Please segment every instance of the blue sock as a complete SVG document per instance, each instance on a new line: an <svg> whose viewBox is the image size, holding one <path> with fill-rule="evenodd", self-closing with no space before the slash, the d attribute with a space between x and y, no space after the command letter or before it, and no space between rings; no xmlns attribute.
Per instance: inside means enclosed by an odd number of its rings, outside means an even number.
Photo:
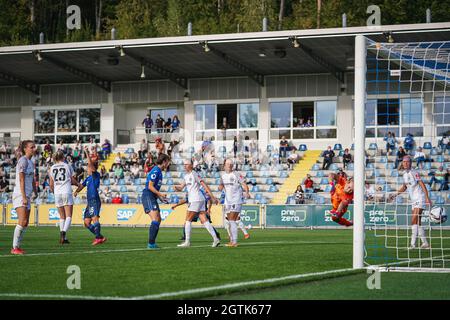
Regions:
<svg viewBox="0 0 450 320"><path fill-rule="evenodd" d="M87 227L88 230L95 235L96 235L95 228L93 224L90 224L89 227Z"/></svg>
<svg viewBox="0 0 450 320"><path fill-rule="evenodd" d="M94 233L97 239L103 238L103 237L100 232L101 231L101 227L99 222L97 222L93 224L94 229Z"/></svg>
<svg viewBox="0 0 450 320"><path fill-rule="evenodd" d="M159 227L160 223L156 221L152 221L152 222L149 229L149 244L154 244L156 240L157 235L159 230Z"/></svg>

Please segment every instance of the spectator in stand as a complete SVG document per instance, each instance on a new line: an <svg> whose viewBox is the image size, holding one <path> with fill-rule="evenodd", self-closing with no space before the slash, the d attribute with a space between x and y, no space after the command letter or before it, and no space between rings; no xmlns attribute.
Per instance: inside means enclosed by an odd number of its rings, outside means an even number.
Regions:
<svg viewBox="0 0 450 320"><path fill-rule="evenodd" d="M328 170L330 166L333 162L333 157L334 159L335 154L331 147L332 146L328 146L327 151L326 149L323 153L323 159L324 157L323 164L322 170Z"/></svg>
<svg viewBox="0 0 450 320"><path fill-rule="evenodd" d="M164 126L164 121L161 117L159 113L157 116L157 120L156 118L155 122L157 130L158 133L162 133Z"/></svg>
<svg viewBox="0 0 450 320"><path fill-rule="evenodd" d="M157 155L158 157L161 153L162 154L166 153L165 146L166 145L162 142L162 138L161 137L157 137L155 140L155 147Z"/></svg>
<svg viewBox="0 0 450 320"><path fill-rule="evenodd" d="M395 137L395 133L393 132L388 131L387 135L384 137L384 141L386 141L386 154L388 155L392 155L392 152L393 152L395 151L397 143L398 143L396 138ZM391 153L389 151L391 150L392 151Z"/></svg>
<svg viewBox="0 0 450 320"><path fill-rule="evenodd" d="M135 152L133 152L130 157L129 165L129 169L130 168L136 164L137 166L139 162L139 157L137 153Z"/></svg>
<svg viewBox="0 0 450 320"><path fill-rule="evenodd" d="M105 139L103 144L102 145L102 153L103 159L104 161L107 157L108 159L109 154L111 154L112 148L111 144L108 139Z"/></svg>
<svg viewBox="0 0 450 320"><path fill-rule="evenodd" d="M374 187L367 182L365 184L365 200L368 201L374 201L375 199L375 191Z"/></svg>
<svg viewBox="0 0 450 320"><path fill-rule="evenodd" d="M444 179L445 181L443 191L446 191L450 189L450 166L449 168L448 166L447 171L445 175L445 179Z"/></svg>
<svg viewBox="0 0 450 320"><path fill-rule="evenodd" d="M46 141L46 144L44 146L44 151L43 156L45 160L49 157L53 156L52 155L53 149L49 142L48 138Z"/></svg>
<svg viewBox="0 0 450 320"><path fill-rule="evenodd" d="M295 164L299 162L300 158L300 155L294 152L292 153L291 153L289 157L287 159L288 165L289 163L290 168L293 168Z"/></svg>
<svg viewBox="0 0 450 320"><path fill-rule="evenodd" d="M82 163L78 163L78 166L76 170L75 171L75 175L76 179L80 184L83 179L84 181L84 170L81 164Z"/></svg>
<svg viewBox="0 0 450 320"><path fill-rule="evenodd" d="M307 176L304 182L305 189L310 189L312 192L314 189L314 182L311 178L311 177L308 173Z"/></svg>
<svg viewBox="0 0 450 320"><path fill-rule="evenodd" d="M446 185L446 173L444 170L443 166L439 166L438 170L434 171L435 172L430 173L431 177L429 185L431 189L433 185L433 183L439 184L440 185L438 191L443 191Z"/></svg>
<svg viewBox="0 0 450 320"><path fill-rule="evenodd" d="M66 155L67 149L67 148L64 144L62 140L60 140L60 142L57 147L57 151L62 151L64 155Z"/></svg>
<svg viewBox="0 0 450 320"><path fill-rule="evenodd" d="M105 189L100 189L99 196L100 194L100 199L105 203L111 203L112 198L112 194L110 188L108 187L103 188Z"/></svg>
<svg viewBox="0 0 450 320"><path fill-rule="evenodd" d="M146 117L142 122L141 124L144 125L146 134L151 134L151 130L153 125L153 121L150 114L148 113Z"/></svg>
<svg viewBox="0 0 450 320"><path fill-rule="evenodd" d="M2 174L0 178L0 190L1 196L2 198L4 194L9 192L9 183L6 179L6 178L5 174Z"/></svg>
<svg viewBox="0 0 450 320"><path fill-rule="evenodd" d="M347 147L344 151L343 158L343 163L344 169L348 169L348 164L353 162L352 159L352 155L350 153L348 148Z"/></svg>
<svg viewBox="0 0 450 320"><path fill-rule="evenodd" d="M402 170L403 166L402 165L403 157L407 155L407 154L403 147L400 146L398 150L396 155L395 168L399 169L397 170Z"/></svg>
<svg viewBox="0 0 450 320"><path fill-rule="evenodd" d="M6 158L7 152L7 146L6 142L3 142L2 146L0 148L0 159L2 159L2 160Z"/></svg>
<svg viewBox="0 0 450 320"><path fill-rule="evenodd" d="M301 186L302 185L298 185L294 195L295 195L295 203L298 204L304 204L305 201L304 192Z"/></svg>
<svg viewBox="0 0 450 320"><path fill-rule="evenodd" d="M132 167L130 171L131 171L131 176L133 180L136 179L140 178L140 169L138 164L136 162Z"/></svg>
<svg viewBox="0 0 450 320"><path fill-rule="evenodd" d="M119 180L124 178L124 171L122 165L116 165L114 171L114 184L117 185L119 181Z"/></svg>
<svg viewBox="0 0 450 320"><path fill-rule="evenodd" d="M144 166L144 172L146 176L151 170L154 167L153 156L151 152L149 152L145 161Z"/></svg>
<svg viewBox="0 0 450 320"><path fill-rule="evenodd" d="M172 128L171 132L177 132L180 126L181 125L180 120L179 120L177 115L174 115L174 116L172 120L172 125L171 123Z"/></svg>
<svg viewBox="0 0 450 320"><path fill-rule="evenodd" d="M415 143L413 136L409 133L408 133L404 140L404 148L407 153L410 154L410 151L412 151L414 147Z"/></svg>
<svg viewBox="0 0 450 320"><path fill-rule="evenodd" d="M42 198L48 198L48 196L50 192L50 180L48 174L47 174L44 179L43 183L42 184L42 190L43 188L42 194Z"/></svg>
<svg viewBox="0 0 450 320"><path fill-rule="evenodd" d="M148 143L146 139L142 139L142 140L140 144L140 150L138 151L139 157L139 158L143 159L147 156L148 150Z"/></svg>
<svg viewBox="0 0 450 320"><path fill-rule="evenodd" d="M164 132L168 133L171 132L172 125L172 121L170 117L169 117L165 123L164 126Z"/></svg>
<svg viewBox="0 0 450 320"><path fill-rule="evenodd" d="M122 198L120 197L120 193L116 192L113 198L112 199L112 204L122 204Z"/></svg>
<svg viewBox="0 0 450 320"><path fill-rule="evenodd" d="M98 150L98 146L93 137L90 137L89 140L89 145L88 143L89 150L95 149L96 153Z"/></svg>
<svg viewBox="0 0 450 320"><path fill-rule="evenodd" d="M72 151L72 158L74 162L75 163L81 160L81 148L80 150L78 146L77 147L76 145Z"/></svg>
<svg viewBox="0 0 450 320"><path fill-rule="evenodd" d="M172 139L172 140L169 145L167 152L168 152L169 157L174 157L176 153L177 155L178 153L179 145L179 141Z"/></svg>
<svg viewBox="0 0 450 320"><path fill-rule="evenodd" d="M306 125L305 123L304 127L313 127L314 126L312 120L310 119L308 119Z"/></svg>
<svg viewBox="0 0 450 320"><path fill-rule="evenodd" d="M91 147L90 151L89 156L93 164L97 167L98 167L99 155L98 157L97 149L95 147ZM89 150L86 146L85 150L88 152L89 152Z"/></svg>
<svg viewBox="0 0 450 320"><path fill-rule="evenodd" d="M414 158L414 159L417 163L417 168L423 169L423 163L427 161L425 154L422 152L422 148L420 147L415 151Z"/></svg>
<svg viewBox="0 0 450 320"><path fill-rule="evenodd" d="M450 149L450 140L448 136L444 133L442 136L442 139L439 140L438 145L441 150L441 151L445 151L449 149Z"/></svg>
<svg viewBox="0 0 450 320"><path fill-rule="evenodd" d="M122 156L120 152L118 152L115 158L114 163L115 164L117 165L121 165L122 163Z"/></svg>
<svg viewBox="0 0 450 320"><path fill-rule="evenodd" d="M107 171L104 165L102 165L100 171L100 177L102 181L103 182L109 178L109 176Z"/></svg>
<svg viewBox="0 0 450 320"><path fill-rule="evenodd" d="M285 136L282 136L282 138L280 142L279 152L280 160L281 162L281 158L286 158L286 153L288 150L289 146L289 142L287 141Z"/></svg>
<svg viewBox="0 0 450 320"><path fill-rule="evenodd" d="M237 154L238 148L238 141L236 136L234 136L233 141L233 151L234 157L235 159Z"/></svg>

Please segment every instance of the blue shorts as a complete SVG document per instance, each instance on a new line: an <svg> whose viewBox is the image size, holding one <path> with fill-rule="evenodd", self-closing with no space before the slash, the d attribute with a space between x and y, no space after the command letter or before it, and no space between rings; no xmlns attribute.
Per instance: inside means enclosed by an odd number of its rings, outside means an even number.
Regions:
<svg viewBox="0 0 450 320"><path fill-rule="evenodd" d="M160 210L157 198L155 195L148 190L144 190L142 196L142 202L144 209L145 213L149 213L151 211L160 211Z"/></svg>
<svg viewBox="0 0 450 320"><path fill-rule="evenodd" d="M85 219L89 218L93 218L95 216L100 217L101 200L99 199L88 199L87 207L85 208L83 218Z"/></svg>

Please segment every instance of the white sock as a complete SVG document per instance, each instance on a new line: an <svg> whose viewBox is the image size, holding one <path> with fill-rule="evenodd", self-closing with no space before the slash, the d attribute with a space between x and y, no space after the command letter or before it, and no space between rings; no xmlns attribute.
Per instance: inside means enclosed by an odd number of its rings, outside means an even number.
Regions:
<svg viewBox="0 0 450 320"><path fill-rule="evenodd" d="M227 231L228 235L230 239L231 242L231 235L230 224L228 220L226 218L224 221L224 226Z"/></svg>
<svg viewBox="0 0 450 320"><path fill-rule="evenodd" d="M72 217L67 217L65 221L65 222L64 226L63 231L67 233L71 225Z"/></svg>
<svg viewBox="0 0 450 320"><path fill-rule="evenodd" d="M237 243L238 235L238 227L236 221L230 221L231 237L231 242L233 243Z"/></svg>
<svg viewBox="0 0 450 320"><path fill-rule="evenodd" d="M16 249L20 247L20 243L22 239L22 235L25 230L25 228L19 225L16 225L13 238L13 248Z"/></svg>
<svg viewBox="0 0 450 320"><path fill-rule="evenodd" d="M246 229L245 230L245 226L241 220L238 220L237 223L238 227L241 229L245 236L246 235L248 234L248 233Z"/></svg>
<svg viewBox="0 0 450 320"><path fill-rule="evenodd" d="M214 231L214 229L209 221L207 221L203 224L213 238L214 241L217 241L218 239Z"/></svg>
<svg viewBox="0 0 450 320"><path fill-rule="evenodd" d="M60 219L59 222L60 232L64 231L65 219Z"/></svg>
<svg viewBox="0 0 450 320"><path fill-rule="evenodd" d="M422 226L418 226L418 233L420 238L422 242L422 244L428 244L426 237L424 228Z"/></svg>
<svg viewBox="0 0 450 320"><path fill-rule="evenodd" d="M415 246L418 233L418 225L415 224L411 226L412 231L411 240L411 246Z"/></svg>
<svg viewBox="0 0 450 320"><path fill-rule="evenodd" d="M190 242L191 232L192 226L192 222L190 221L185 221L185 242Z"/></svg>

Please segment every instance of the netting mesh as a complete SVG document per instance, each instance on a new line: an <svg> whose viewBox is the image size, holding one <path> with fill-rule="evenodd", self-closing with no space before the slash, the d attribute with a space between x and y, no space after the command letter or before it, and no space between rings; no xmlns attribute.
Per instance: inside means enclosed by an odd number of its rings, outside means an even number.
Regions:
<svg viewBox="0 0 450 320"><path fill-rule="evenodd" d="M401 164L402 150L413 158L412 168L418 172L428 191L433 206L444 207L450 214L450 196L446 180L450 171L450 160L447 137L450 133L450 42L404 43L383 43L369 42L367 46L367 67L366 80L367 84L366 121L366 180L369 184L366 188L366 210L365 263L369 265L385 265L437 269L450 268L450 221L440 224L433 223L429 218L430 204L423 213L421 221L430 248L422 248L419 236L416 248L411 248L411 199L407 191L397 197L393 197L403 184L404 169Z"/></svg>

